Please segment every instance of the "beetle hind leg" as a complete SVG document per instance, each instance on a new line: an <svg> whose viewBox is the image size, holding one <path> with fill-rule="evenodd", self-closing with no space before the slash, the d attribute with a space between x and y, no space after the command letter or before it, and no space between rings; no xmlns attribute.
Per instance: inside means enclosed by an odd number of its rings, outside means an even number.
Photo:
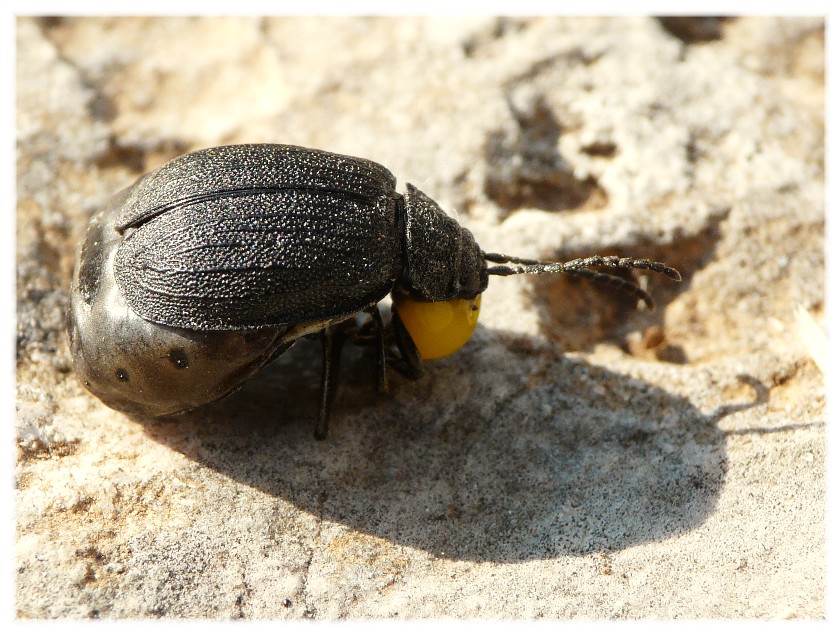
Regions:
<svg viewBox="0 0 840 634"><path fill-rule="evenodd" d="M329 421L336 392L341 352L345 338L343 331L337 326L328 326L321 335L323 357L321 390L319 415L314 434L316 439L323 440L327 436Z"/></svg>

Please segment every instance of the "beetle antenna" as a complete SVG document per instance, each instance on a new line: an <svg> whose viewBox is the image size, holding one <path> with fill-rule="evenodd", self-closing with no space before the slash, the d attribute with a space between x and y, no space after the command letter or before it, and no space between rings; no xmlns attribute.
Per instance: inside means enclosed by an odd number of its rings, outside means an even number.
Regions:
<svg viewBox="0 0 840 634"><path fill-rule="evenodd" d="M505 276L519 274L531 274L564 273L584 278L600 284L607 284L644 302L648 310L654 310L655 304L651 296L637 284L620 277L592 270L587 267L604 267L628 269L650 270L665 275L678 282L682 278L677 270L662 263L644 259L626 258L615 256L594 256L563 262L548 262L517 257L494 253L484 253L484 257L487 261L499 264L513 264L517 266L494 266L487 269L489 275Z"/></svg>

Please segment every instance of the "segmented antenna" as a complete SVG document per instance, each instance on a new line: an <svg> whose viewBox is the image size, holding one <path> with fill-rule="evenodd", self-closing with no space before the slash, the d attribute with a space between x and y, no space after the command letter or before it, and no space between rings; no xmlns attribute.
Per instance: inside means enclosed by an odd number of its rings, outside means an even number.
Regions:
<svg viewBox="0 0 840 634"><path fill-rule="evenodd" d="M643 259L613 256L594 256L563 262L548 262L516 257L495 253L483 253L485 260L498 264L514 264L518 266L494 266L487 269L489 275L505 276L519 274L532 274L565 273L587 279L597 283L606 284L643 301L648 310L654 310L655 303L651 296L637 284L617 276L595 271L588 267L601 267L649 270L665 275L678 282L682 278L677 270L662 263Z"/></svg>

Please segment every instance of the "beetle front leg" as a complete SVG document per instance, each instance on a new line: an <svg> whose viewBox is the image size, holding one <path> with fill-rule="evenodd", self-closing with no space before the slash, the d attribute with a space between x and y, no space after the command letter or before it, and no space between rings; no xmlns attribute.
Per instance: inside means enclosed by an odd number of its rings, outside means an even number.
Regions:
<svg viewBox="0 0 840 634"><path fill-rule="evenodd" d="M336 393L341 351L345 338L343 331L339 327L329 326L321 334L323 360L320 407L318 419L314 434L316 439L323 440L327 435L332 407Z"/></svg>
<svg viewBox="0 0 840 634"><path fill-rule="evenodd" d="M401 358L398 362L394 364L394 368L409 379L416 380L423 376L423 369L422 360L416 345L401 320L397 312L393 312L392 317L392 329L394 337L394 342L400 354Z"/></svg>

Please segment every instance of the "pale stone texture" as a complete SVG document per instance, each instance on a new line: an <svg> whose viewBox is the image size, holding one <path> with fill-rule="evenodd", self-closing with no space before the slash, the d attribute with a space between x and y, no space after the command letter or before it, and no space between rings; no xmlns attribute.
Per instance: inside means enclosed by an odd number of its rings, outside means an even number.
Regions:
<svg viewBox="0 0 840 634"><path fill-rule="evenodd" d="M824 298L824 23L815 18L676 21L537 17L508 19L320 18L207 18L17 19L17 168L18 356L16 606L19 617L402 618L818 618L824 616L824 436L826 416L824 380L798 335L794 309L802 304L821 324ZM350 350L328 441L312 440L320 363L317 343L305 340L231 398L169 422L134 420L108 409L85 391L72 372L62 329L74 251L93 210L139 175L184 151L240 141L294 143L372 158L422 189L473 231L483 248L548 259L618 253L665 260L683 271L683 283L649 277L660 310L641 314L614 292L560 277L491 279L477 336L459 354L432 364L417 384L392 373L390 395L376 397L368 354Z"/></svg>

